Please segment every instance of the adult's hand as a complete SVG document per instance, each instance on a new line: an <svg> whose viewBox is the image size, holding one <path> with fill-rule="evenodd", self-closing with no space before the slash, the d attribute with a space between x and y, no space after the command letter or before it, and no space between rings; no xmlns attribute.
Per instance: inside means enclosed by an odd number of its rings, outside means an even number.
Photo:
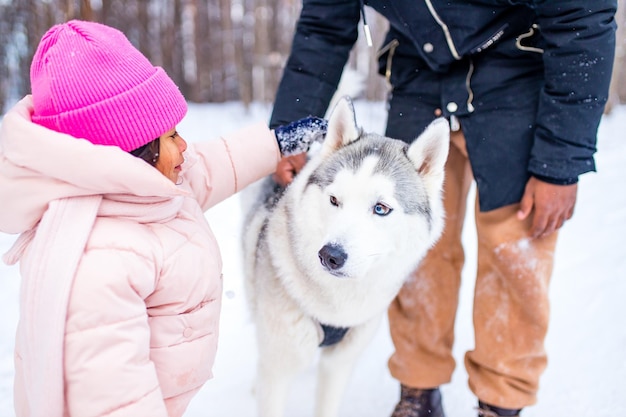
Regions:
<svg viewBox="0 0 626 417"><path fill-rule="evenodd" d="M573 214L577 196L577 184L567 185L556 185L545 182L533 177L527 182L524 194L520 203L520 208L517 215L520 220L526 219L532 212L533 218L530 233L533 238L545 237L561 228L565 221L570 219Z"/></svg>
<svg viewBox="0 0 626 417"><path fill-rule="evenodd" d="M306 162L306 152L294 155L284 157L278 162L276 172L272 175L275 182L284 187L290 184L293 180L296 174L299 173Z"/></svg>

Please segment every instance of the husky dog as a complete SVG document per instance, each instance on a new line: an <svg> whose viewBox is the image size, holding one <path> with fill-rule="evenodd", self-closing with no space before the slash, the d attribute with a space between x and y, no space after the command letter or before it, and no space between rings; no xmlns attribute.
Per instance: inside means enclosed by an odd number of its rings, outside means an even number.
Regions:
<svg viewBox="0 0 626 417"><path fill-rule="evenodd" d="M315 417L333 417L337 415L342 396L358 356L372 338L389 305L410 273L441 234L444 220L441 192L449 143L449 124L444 118L437 119L411 144L363 131L357 126L352 101L346 97L338 102L330 117L326 136L318 151L285 190L281 190L268 178L245 221L243 243L247 295L256 327L258 350L258 365L256 391L259 416L264 417L283 417L290 384L297 373L309 366L319 354Z"/></svg>

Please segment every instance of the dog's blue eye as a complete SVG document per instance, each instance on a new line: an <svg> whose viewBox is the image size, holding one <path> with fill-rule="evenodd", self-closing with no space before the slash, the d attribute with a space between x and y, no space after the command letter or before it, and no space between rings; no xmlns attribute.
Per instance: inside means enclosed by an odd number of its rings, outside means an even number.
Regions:
<svg viewBox="0 0 626 417"><path fill-rule="evenodd" d="M334 206L339 206L339 203L336 197L331 195L330 198L330 203Z"/></svg>
<svg viewBox="0 0 626 417"><path fill-rule="evenodd" d="M394 210L389 207L381 203L377 203L374 207L373 209L373 213L380 216L385 216L391 213Z"/></svg>

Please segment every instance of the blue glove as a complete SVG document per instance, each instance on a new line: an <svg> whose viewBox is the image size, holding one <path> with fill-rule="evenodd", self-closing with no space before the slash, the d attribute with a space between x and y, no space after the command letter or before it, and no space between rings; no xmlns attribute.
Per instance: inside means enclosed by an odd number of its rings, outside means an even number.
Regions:
<svg viewBox="0 0 626 417"><path fill-rule="evenodd" d="M309 117L297 120L286 125L277 127L274 130L282 156L289 156L307 152L314 141L321 142L326 134L328 121L326 119L310 116Z"/></svg>

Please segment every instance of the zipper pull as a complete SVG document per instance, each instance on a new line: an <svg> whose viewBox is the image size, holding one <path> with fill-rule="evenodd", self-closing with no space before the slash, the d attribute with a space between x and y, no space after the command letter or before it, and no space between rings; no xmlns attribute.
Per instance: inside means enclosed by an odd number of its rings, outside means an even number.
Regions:
<svg viewBox="0 0 626 417"><path fill-rule="evenodd" d="M364 2L365 1L361 0L361 14L363 22L364 32L366 39L366 40L368 47L372 47L373 45L371 34L369 27L367 23L364 7Z"/></svg>
<svg viewBox="0 0 626 417"><path fill-rule="evenodd" d="M373 45L371 34L369 27L369 25L367 25L364 21L364 30L367 43L368 47L372 47Z"/></svg>

